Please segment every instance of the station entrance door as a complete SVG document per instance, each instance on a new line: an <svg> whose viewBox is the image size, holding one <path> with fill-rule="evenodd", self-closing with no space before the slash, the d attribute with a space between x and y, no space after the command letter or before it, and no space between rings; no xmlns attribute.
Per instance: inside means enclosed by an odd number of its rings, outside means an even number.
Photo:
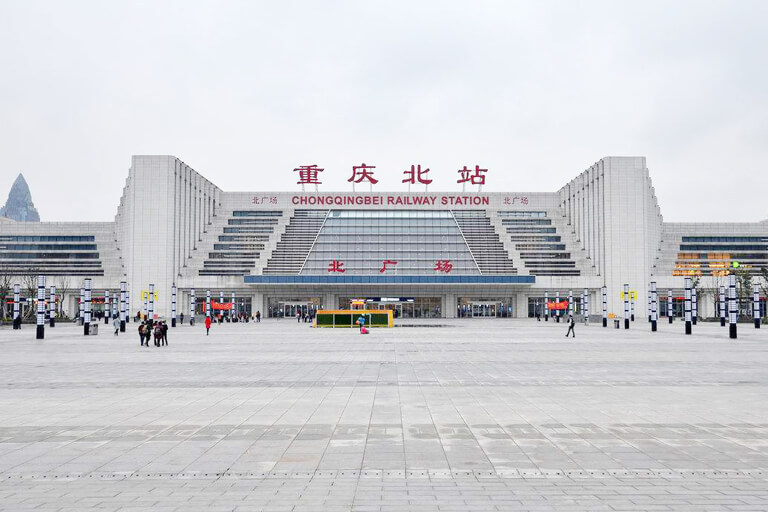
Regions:
<svg viewBox="0 0 768 512"><path fill-rule="evenodd" d="M494 317L498 316L498 303L494 302L471 302L472 313L472 317Z"/></svg>

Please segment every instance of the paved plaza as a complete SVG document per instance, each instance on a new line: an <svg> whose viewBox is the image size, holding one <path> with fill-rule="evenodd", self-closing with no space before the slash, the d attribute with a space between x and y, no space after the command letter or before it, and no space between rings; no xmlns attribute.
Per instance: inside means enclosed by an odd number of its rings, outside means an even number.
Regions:
<svg viewBox="0 0 768 512"><path fill-rule="evenodd" d="M83 337L81 327L60 324L36 342L33 327L0 330L0 510L221 510L328 511L647 510L768 510L768 331L742 324L736 342L717 324L699 324L691 336L684 336L682 323L662 324L655 335L642 318L628 331L577 325L577 338L565 340L565 324L496 319L492 320L426 320L392 329L375 329L366 337L353 330L313 329L289 319L215 326L207 338L202 324L171 329L168 348L140 347L133 322L126 333L116 338L102 323L99 336Z"/></svg>

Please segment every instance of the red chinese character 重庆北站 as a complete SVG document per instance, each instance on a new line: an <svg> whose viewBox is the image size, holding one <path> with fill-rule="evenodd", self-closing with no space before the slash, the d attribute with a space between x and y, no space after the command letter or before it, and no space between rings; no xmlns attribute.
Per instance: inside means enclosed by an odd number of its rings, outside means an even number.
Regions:
<svg viewBox="0 0 768 512"><path fill-rule="evenodd" d="M332 260L329 264L329 266L327 270L330 274L332 272L339 273L343 273L346 271L343 267L343 261L337 260Z"/></svg>
<svg viewBox="0 0 768 512"><path fill-rule="evenodd" d="M416 182L421 183L426 185L431 184L433 180L425 177L430 171L429 167L423 170L422 171L420 163L419 165L411 165L409 170L403 172L406 176L406 178L402 180L402 183L406 183L415 184Z"/></svg>
<svg viewBox="0 0 768 512"><path fill-rule="evenodd" d="M433 270L438 271L436 272L450 273L453 267L453 266L450 260L438 260Z"/></svg>
<svg viewBox="0 0 768 512"><path fill-rule="evenodd" d="M298 167L293 170L295 172L299 172L299 180L296 184L319 184L323 183L319 181L319 173L324 171L324 169L320 168L315 164L310 165L303 165Z"/></svg>
<svg viewBox="0 0 768 512"><path fill-rule="evenodd" d="M398 262L393 260L385 260L381 263L383 263L382 268L378 271L381 273L385 273L388 269L388 265L396 266Z"/></svg>
<svg viewBox="0 0 768 512"><path fill-rule="evenodd" d="M370 170L375 168L375 166L365 165L367 164L363 163L358 166L353 166L353 172L351 177L346 181L356 183L360 183L364 180L368 181L372 184L378 183L378 180L373 177L374 172Z"/></svg>
<svg viewBox="0 0 768 512"><path fill-rule="evenodd" d="M487 173L487 169L481 169L479 165L476 165L474 170L468 169L466 165L459 171L460 177L457 183L464 183L469 182L474 185L485 185L485 173Z"/></svg>

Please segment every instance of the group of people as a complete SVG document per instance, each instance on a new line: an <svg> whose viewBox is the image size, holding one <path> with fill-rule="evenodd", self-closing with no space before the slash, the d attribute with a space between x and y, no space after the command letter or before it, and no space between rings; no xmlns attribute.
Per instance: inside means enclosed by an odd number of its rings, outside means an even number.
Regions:
<svg viewBox="0 0 768 512"><path fill-rule="evenodd" d="M296 318L297 318L297 322L301 323L302 321L305 323L313 321L315 315L312 310L307 310L302 312L301 309L297 309Z"/></svg>
<svg viewBox="0 0 768 512"><path fill-rule="evenodd" d="M150 339L154 336L154 345L157 347L169 345L167 335L168 331L168 327L165 321L161 321L155 322L150 319L146 321L142 321L138 327L138 334L139 332L141 346L149 346Z"/></svg>

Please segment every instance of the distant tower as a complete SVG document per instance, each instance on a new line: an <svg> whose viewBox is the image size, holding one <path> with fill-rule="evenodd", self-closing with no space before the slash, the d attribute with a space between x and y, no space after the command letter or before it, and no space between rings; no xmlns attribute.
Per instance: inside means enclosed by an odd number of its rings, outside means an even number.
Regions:
<svg viewBox="0 0 768 512"><path fill-rule="evenodd" d="M7 202L0 210L0 217L4 217L21 222L40 222L39 215L33 204L29 188L21 172L14 182L10 190Z"/></svg>

